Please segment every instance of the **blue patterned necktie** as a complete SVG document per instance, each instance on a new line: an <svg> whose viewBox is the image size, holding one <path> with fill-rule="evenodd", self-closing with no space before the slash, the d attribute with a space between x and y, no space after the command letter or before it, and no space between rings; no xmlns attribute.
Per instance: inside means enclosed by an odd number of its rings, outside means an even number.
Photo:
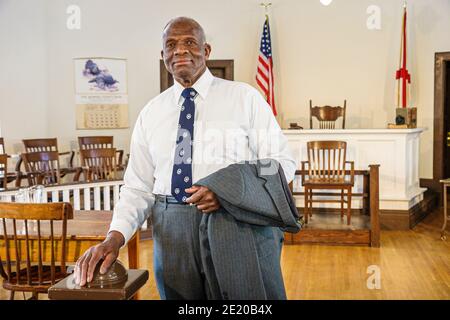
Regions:
<svg viewBox="0 0 450 320"><path fill-rule="evenodd" d="M178 202L184 203L190 195L184 190L192 186L192 150L194 129L195 107L194 99L197 93L195 89L191 88L185 88L182 93L182 97L185 98L181 108L178 126L176 146L174 157L174 162L171 183L171 192Z"/></svg>

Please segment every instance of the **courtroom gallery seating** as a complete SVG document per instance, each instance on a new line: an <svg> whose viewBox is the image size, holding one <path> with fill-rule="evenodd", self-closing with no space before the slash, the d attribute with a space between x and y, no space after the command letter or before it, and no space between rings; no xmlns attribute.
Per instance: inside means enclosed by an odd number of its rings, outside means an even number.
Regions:
<svg viewBox="0 0 450 320"><path fill-rule="evenodd" d="M58 148L57 139L55 138L42 138L38 139L22 139L25 148L25 152L37 152L54 151L58 152L58 156L69 156L68 163L68 167L61 168L61 177L63 177L70 172L74 172L73 165L72 167L73 160L75 153L74 151L59 152Z"/></svg>
<svg viewBox="0 0 450 320"><path fill-rule="evenodd" d="M31 186L38 185L42 185L61 184L61 176L59 162L59 155L57 151L43 151L41 152L35 152L23 153L21 157L24 163L25 169L27 173L28 185Z"/></svg>
<svg viewBox="0 0 450 320"><path fill-rule="evenodd" d="M80 150L95 149L114 148L113 136L82 136L78 138L79 148ZM116 162L117 170L124 170L123 160L123 156L124 150L116 150L116 155L117 157Z"/></svg>
<svg viewBox="0 0 450 320"><path fill-rule="evenodd" d="M117 162L116 161L116 148L100 148L98 149L88 149L80 150L80 154L84 176L86 181L107 180L111 180L116 179Z"/></svg>
<svg viewBox="0 0 450 320"><path fill-rule="evenodd" d="M7 189L7 182L8 184L7 178L8 174L7 171L7 155L5 154L0 154L0 188Z"/></svg>
<svg viewBox="0 0 450 320"><path fill-rule="evenodd" d="M19 169L18 171L18 166L16 166L16 168L15 172L7 172L7 168L5 164L5 169L3 169L3 173L1 170L0 173L0 188L2 188L2 186L6 189L8 184L11 182L16 181L16 187L21 185L20 184L21 179L23 176ZM6 151L3 137L0 137L0 155L4 157L3 161L7 162L7 158L8 159L12 157L6 153ZM6 180L5 178L6 175Z"/></svg>

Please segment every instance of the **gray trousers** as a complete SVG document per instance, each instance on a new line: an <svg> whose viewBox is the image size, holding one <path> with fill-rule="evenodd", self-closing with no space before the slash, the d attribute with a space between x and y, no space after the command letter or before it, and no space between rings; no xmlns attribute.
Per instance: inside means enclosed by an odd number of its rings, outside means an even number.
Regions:
<svg viewBox="0 0 450 320"><path fill-rule="evenodd" d="M194 206L168 203L161 198L157 198L152 213L153 238L154 250L154 270L157 286L161 299L190 300L201 300L209 298L209 292L202 264L199 231L199 225L204 214ZM265 280L273 290L269 289L267 299L285 299L284 283L281 274L280 261L283 233L277 228L269 227L253 226L254 236L260 239L261 248L257 250L261 265L262 274L273 274ZM267 256L268 246L272 247L270 251L274 251L274 257L269 260ZM236 286L246 279L239 279L239 274L236 274ZM278 271L274 280L273 273L274 265ZM244 262L242 268L246 267Z"/></svg>

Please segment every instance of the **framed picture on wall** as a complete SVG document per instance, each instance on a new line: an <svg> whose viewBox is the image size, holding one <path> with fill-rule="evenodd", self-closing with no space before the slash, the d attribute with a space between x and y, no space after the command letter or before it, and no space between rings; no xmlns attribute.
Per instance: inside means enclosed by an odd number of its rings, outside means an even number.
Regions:
<svg viewBox="0 0 450 320"><path fill-rule="evenodd" d="M234 60L207 60L206 63L207 66L213 75L220 78L228 80L234 80ZM163 60L160 60L160 91L162 92L173 85L174 81L172 76L167 70L164 64Z"/></svg>
<svg viewBox="0 0 450 320"><path fill-rule="evenodd" d="M74 65L76 104L76 129L105 129L128 128L128 99L127 76L127 63L126 59L116 58L91 57L87 58L78 58L74 59Z"/></svg>

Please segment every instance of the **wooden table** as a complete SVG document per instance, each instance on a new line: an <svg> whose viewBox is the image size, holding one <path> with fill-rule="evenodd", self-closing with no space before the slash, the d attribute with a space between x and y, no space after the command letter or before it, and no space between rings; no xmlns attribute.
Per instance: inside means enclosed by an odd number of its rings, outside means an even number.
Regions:
<svg viewBox="0 0 450 320"><path fill-rule="evenodd" d="M447 188L450 187L450 178L447 179L440 180L440 181L443 185L443 197L444 207L443 211L444 217L444 221L443 226L441 232L441 239L444 240L446 239L446 230L447 222L450 218L449 214L448 213L448 208L447 192Z"/></svg>

